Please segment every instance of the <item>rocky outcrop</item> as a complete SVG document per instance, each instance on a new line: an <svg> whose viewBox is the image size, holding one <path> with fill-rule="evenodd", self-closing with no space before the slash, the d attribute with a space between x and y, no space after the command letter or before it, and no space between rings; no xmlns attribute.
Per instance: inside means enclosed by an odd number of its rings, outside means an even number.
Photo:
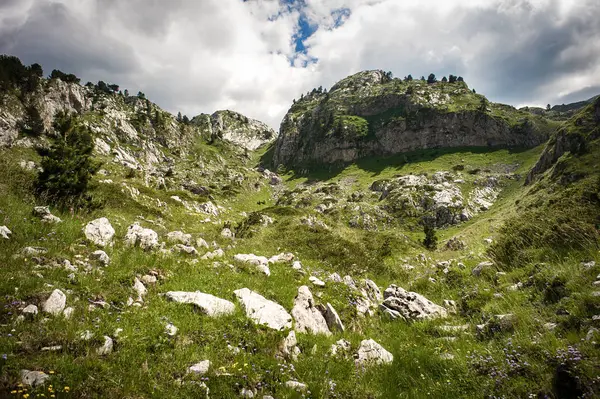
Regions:
<svg viewBox="0 0 600 399"><path fill-rule="evenodd" d="M488 103L483 96L474 94L463 82L429 84L420 81L404 82L399 79L391 79L382 71L364 71L344 79L334 85L328 93L314 92L296 102L290 109L282 121L273 160L275 166L282 164L289 167L351 162L365 156L382 156L424 149L474 146L479 147L532 147L544 142L547 137L544 125L536 122L541 118L505 105Z"/></svg>
<svg viewBox="0 0 600 399"><path fill-rule="evenodd" d="M398 318L406 320L410 320L431 319L440 317L442 318L447 316L447 311L442 306L437 305L418 293L409 292L395 285L392 285L384 291L384 300L380 307L382 311L394 319Z"/></svg>
<svg viewBox="0 0 600 399"><path fill-rule="evenodd" d="M252 119L233 111L225 110L227 111L217 111L210 116L211 121L212 135L230 142L250 151L255 150L262 146L275 140L278 134L265 123Z"/></svg>
<svg viewBox="0 0 600 399"><path fill-rule="evenodd" d="M302 286L298 288L298 293L294 301L294 306L291 313L295 321L295 330L302 333L323 334L328 335L332 334L329 330L328 325L324 317L316 306L312 294L307 286Z"/></svg>
<svg viewBox="0 0 600 399"><path fill-rule="evenodd" d="M141 227L137 222L128 227L128 230L125 237L125 244L129 246L138 246L144 250L150 250L156 248L158 245L158 234L154 231L150 229Z"/></svg>
<svg viewBox="0 0 600 399"><path fill-rule="evenodd" d="M600 126L600 96L593 103L577 114L562 128L551 138L537 162L527 175L526 184L532 183L539 176L556 164L560 157L569 152L575 154L583 153L586 149L588 142L600 137L600 130L596 127ZM591 131L589 135L581 134L583 130ZM588 129L581 129L585 126Z"/></svg>

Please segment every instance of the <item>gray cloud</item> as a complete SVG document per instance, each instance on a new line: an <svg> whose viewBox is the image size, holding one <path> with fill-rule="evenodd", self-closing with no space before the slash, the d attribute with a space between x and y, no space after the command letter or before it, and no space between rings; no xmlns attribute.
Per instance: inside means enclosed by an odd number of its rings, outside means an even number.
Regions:
<svg viewBox="0 0 600 399"><path fill-rule="evenodd" d="M349 74L365 69L391 70L400 77L411 74L416 78L432 72L440 77L451 73L464 76L469 84L493 100L519 105L567 102L591 97L599 87L590 83L600 81L600 23L600 4L593 0L574 2L567 0L474 0L467 3L457 0L400 1L396 0L305 0L303 12L319 29L306 41L307 53L299 58L315 57L319 61L304 68L301 62L291 66L295 45L292 38L298 31L299 9L290 10L277 0L202 0L127 0L5 0L0 3L0 53L16 54L26 63L40 62L48 74L54 68L74 73L84 80L114 82L133 92L141 90L160 105L173 112L182 111L190 116L228 107L277 126L294 98L318 85L328 87ZM348 16L340 26L334 25L332 14L349 8Z"/></svg>

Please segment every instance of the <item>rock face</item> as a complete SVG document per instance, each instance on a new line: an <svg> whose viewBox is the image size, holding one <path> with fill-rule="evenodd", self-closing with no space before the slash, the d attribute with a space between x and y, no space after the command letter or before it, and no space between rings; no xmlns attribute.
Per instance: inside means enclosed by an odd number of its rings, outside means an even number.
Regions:
<svg viewBox="0 0 600 399"><path fill-rule="evenodd" d="M49 314L56 315L60 314L64 309L66 305L66 296L61 290L55 289L50 296L44 303L42 308L44 312Z"/></svg>
<svg viewBox="0 0 600 399"><path fill-rule="evenodd" d="M141 227L137 222L129 226L125 237L125 241L126 245L133 246L137 245L144 250L150 250L155 248L159 245L158 238L158 234L153 230Z"/></svg>
<svg viewBox="0 0 600 399"><path fill-rule="evenodd" d="M335 84L328 93L314 92L294 103L282 121L274 155L274 165L301 166L305 167L325 163L350 162L362 157L388 155L430 148L509 146L532 147L542 143L548 137L540 122L541 118L505 105L489 103L482 96L475 94L463 82L427 84L420 81L404 82L399 79L392 79L382 71L364 71L348 77ZM502 114L505 118L496 118L495 114Z"/></svg>
<svg viewBox="0 0 600 399"><path fill-rule="evenodd" d="M92 221L87 224L84 229L84 233L86 238L93 243L99 246L104 247L112 244L112 239L115 233L114 229L107 218L103 217Z"/></svg>
<svg viewBox="0 0 600 399"><path fill-rule="evenodd" d="M423 296L413 292L409 292L395 285L392 285L384 291L384 300L380 307L383 312L389 315L393 318L399 318L407 320L422 319L429 319L447 316L447 311L442 307L433 303Z"/></svg>
<svg viewBox="0 0 600 399"><path fill-rule="evenodd" d="M234 293L245 309L246 315L258 324L265 325L272 329L279 330L287 329L292 327L292 318L288 312L280 305L263 297L257 293L245 288L234 291Z"/></svg>
<svg viewBox="0 0 600 399"><path fill-rule="evenodd" d="M362 341L358 351L356 360L355 361L357 365L376 364L389 364L393 362L393 355L385 349L375 341L371 339L367 340Z"/></svg>
<svg viewBox="0 0 600 399"><path fill-rule="evenodd" d="M236 112L225 110L227 111L218 111L210 116L212 132L213 135L237 145L245 149L252 151L257 149L265 144L272 142L277 137L277 133L267 125L259 121L244 116Z"/></svg>
<svg viewBox="0 0 600 399"><path fill-rule="evenodd" d="M201 311L209 316L214 317L230 314L235 311L235 306L232 302L204 293L198 291L194 292L174 291L166 292L166 297L171 300L180 303L192 304L199 308Z"/></svg>
<svg viewBox="0 0 600 399"><path fill-rule="evenodd" d="M307 286L302 286L298 288L298 293L294 301L294 306L291 313L295 321L295 330L304 333L320 334L331 335L327 323L324 317L314 304L314 300L312 294Z"/></svg>

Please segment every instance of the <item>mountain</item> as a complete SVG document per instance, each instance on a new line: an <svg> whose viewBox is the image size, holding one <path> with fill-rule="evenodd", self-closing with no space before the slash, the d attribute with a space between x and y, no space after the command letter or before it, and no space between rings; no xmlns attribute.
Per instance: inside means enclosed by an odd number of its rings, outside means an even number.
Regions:
<svg viewBox="0 0 600 399"><path fill-rule="evenodd" d="M317 89L293 103L278 136L263 124L230 110L188 117L170 115L140 93L134 96L105 81L81 86L76 76L54 71L45 79L41 65L24 66L14 57L0 57L0 299L0 397L117 398L426 398L574 398L599 396L600 343L600 100L595 100L562 122L489 102L458 80L451 83L401 82L380 71L367 71L342 80L328 92Z"/></svg>
<svg viewBox="0 0 600 399"><path fill-rule="evenodd" d="M473 93L463 81L427 83L426 81L393 79L382 70L360 72L336 83L329 92L313 91L294 103L281 123L280 134L274 153L273 162L275 166L281 164L288 167L351 162L364 157L375 156L385 156L422 149L470 147L518 147L531 148L544 142L548 137L553 125L545 119L506 105L491 103L483 96Z"/></svg>

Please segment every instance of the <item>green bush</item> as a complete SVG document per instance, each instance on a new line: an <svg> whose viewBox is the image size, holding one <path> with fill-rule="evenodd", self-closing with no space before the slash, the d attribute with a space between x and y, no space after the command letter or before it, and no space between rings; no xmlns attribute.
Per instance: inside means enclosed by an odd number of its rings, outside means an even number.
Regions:
<svg viewBox="0 0 600 399"><path fill-rule="evenodd" d="M69 207L84 208L89 208L94 206L89 190L91 178L101 166L92 160L92 154L94 143L89 128L79 124L72 116L61 113L56 116L55 125L58 137L49 149L40 149L42 171L38 174L35 186L36 195L40 198L64 209Z"/></svg>

